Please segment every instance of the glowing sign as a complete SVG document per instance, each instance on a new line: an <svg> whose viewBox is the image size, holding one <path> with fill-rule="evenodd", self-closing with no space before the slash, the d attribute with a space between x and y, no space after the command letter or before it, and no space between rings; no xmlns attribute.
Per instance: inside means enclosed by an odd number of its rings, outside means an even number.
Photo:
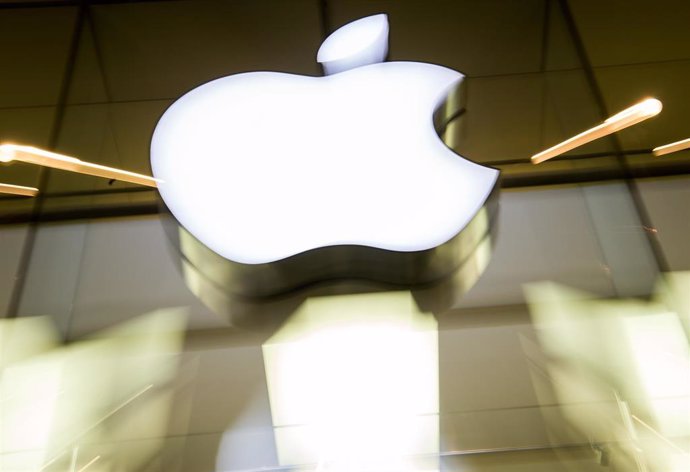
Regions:
<svg viewBox="0 0 690 472"><path fill-rule="evenodd" d="M183 227L204 245L227 260L247 265L271 263L323 248L353 246L405 253L431 250L455 238L485 205L497 181L498 171L469 162L450 151L440 139L434 124L434 113L463 78L462 74L440 66L414 62L382 62L387 50L388 25L386 15L376 15L348 24L326 39L317 55L328 76L311 77L272 72L250 72L220 78L190 91L175 102L160 119L151 142L151 159L154 176L163 181L157 186L167 206Z"/></svg>

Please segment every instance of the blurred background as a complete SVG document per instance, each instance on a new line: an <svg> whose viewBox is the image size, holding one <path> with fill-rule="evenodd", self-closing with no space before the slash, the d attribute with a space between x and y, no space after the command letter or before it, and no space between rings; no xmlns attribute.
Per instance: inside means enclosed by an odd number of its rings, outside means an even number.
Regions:
<svg viewBox="0 0 690 472"><path fill-rule="evenodd" d="M291 320L269 330L238 327L200 302L187 287L163 224L167 220L154 189L17 163L0 166L0 182L38 187L38 198L0 196L0 433L0 470L141 471L367 470L530 471L689 471L690 433L688 341L690 281L679 271L690 270L690 151L654 158L651 148L690 137L690 28L690 4L682 0L407 0L403 1L311 0L92 0L0 1L0 141L34 145L104 165L150 174L149 143L158 117L181 94L209 80L244 71L268 70L315 76L322 75L314 56L325 36L345 23L376 12L389 14L391 59L441 64L466 74L466 113L449 128L445 139L459 155L502 170L498 227L488 267L467 294L428 314L400 292L311 299L295 309ZM529 157L648 97L657 97L665 106L659 116L535 166Z"/></svg>

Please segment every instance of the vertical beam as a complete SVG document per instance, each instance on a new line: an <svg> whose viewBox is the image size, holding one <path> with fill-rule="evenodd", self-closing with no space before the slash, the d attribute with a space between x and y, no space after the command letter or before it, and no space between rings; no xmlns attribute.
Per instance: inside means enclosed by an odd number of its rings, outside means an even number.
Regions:
<svg viewBox="0 0 690 472"><path fill-rule="evenodd" d="M608 272L616 294L620 297L645 296L651 293L660 272L667 272L669 268L666 258L653 230L653 226L626 158L625 153L617 135L613 134L608 137L619 170L622 176L622 182L618 183L585 186L582 190L595 233L602 252L604 263L604 270ZM602 91L598 83L581 36L571 10L568 0L558 0L565 25L574 47L598 113L602 120L610 116Z"/></svg>
<svg viewBox="0 0 690 472"><path fill-rule="evenodd" d="M329 36L332 31L332 26L330 20L329 9L328 4L328 0L318 0L318 6L322 38L324 40Z"/></svg>
<svg viewBox="0 0 690 472"><path fill-rule="evenodd" d="M548 80L546 76L549 47L549 42L551 31L550 25L551 9L552 0L544 0L544 10L542 24L541 52L539 72L541 73L541 95L540 134L540 144L543 144L546 124L548 89Z"/></svg>
<svg viewBox="0 0 690 472"><path fill-rule="evenodd" d="M47 188L51 172L49 168L41 167L39 170L37 187L41 193L35 199L24 244L16 275L15 282L6 313L6 318L14 318L18 316L18 312L35 244L39 221L45 201L43 193ZM68 95L72 82L73 73L75 68L87 5L87 1L82 1L77 11L74 27L57 102L55 108L55 113L47 147L53 150L57 144L62 128Z"/></svg>
<svg viewBox="0 0 690 472"><path fill-rule="evenodd" d="M549 48L550 28L550 24L551 4L552 0L544 0L544 14L542 22L541 52L540 63L540 72L542 73L546 72Z"/></svg>
<svg viewBox="0 0 690 472"><path fill-rule="evenodd" d="M625 177L624 182L632 200L633 207L640 221L640 228L645 235L659 271L665 272L669 271L669 265L655 232L650 230L654 227L635 180L625 157L625 153L617 135L613 134L609 137L617 161ZM602 120L611 116L600 88L580 34L570 8L568 0L558 0L565 23L572 40L584 72L587 83L595 101L600 116Z"/></svg>

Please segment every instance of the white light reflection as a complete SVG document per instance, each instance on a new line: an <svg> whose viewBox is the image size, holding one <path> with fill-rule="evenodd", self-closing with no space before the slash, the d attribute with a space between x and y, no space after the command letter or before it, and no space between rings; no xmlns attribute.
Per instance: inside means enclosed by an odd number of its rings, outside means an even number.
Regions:
<svg viewBox="0 0 690 472"><path fill-rule="evenodd" d="M583 145L590 142L646 120L655 116L662 111L662 103L658 100L654 98L648 98L610 117L600 124L592 128L582 132L552 147L538 153L532 156L531 160L533 164L538 164Z"/></svg>
<svg viewBox="0 0 690 472"><path fill-rule="evenodd" d="M653 154L658 157L664 155L684 150L690 148L690 138L660 146L653 148Z"/></svg>
<svg viewBox="0 0 690 472"><path fill-rule="evenodd" d="M408 292L325 297L308 300L286 325L262 346L279 462L281 465L318 464L319 470L378 471L408 471L438 470L439 435L438 346L437 322L432 315L420 313Z"/></svg>

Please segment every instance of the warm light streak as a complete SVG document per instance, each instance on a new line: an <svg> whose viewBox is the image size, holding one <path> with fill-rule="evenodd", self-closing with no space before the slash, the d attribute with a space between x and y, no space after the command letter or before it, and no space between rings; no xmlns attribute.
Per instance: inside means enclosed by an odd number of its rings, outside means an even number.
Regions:
<svg viewBox="0 0 690 472"><path fill-rule="evenodd" d="M633 419L649 430L651 432L657 437L677 451L683 454L688 454L688 453L656 430L636 416L634 415L630 415Z"/></svg>
<svg viewBox="0 0 690 472"><path fill-rule="evenodd" d="M653 149L654 156L660 156L676 152L690 148L690 138L660 146Z"/></svg>
<svg viewBox="0 0 690 472"><path fill-rule="evenodd" d="M81 468L76 472L82 472L88 468L90 466L100 459L101 456L99 455L95 457Z"/></svg>
<svg viewBox="0 0 690 472"><path fill-rule="evenodd" d="M29 146L10 144L1 144L0 149L0 162L9 162L16 161L48 167L72 172L128 182L151 187L156 187L160 180L145 175L96 164L83 161L77 158L64 155Z"/></svg>
<svg viewBox="0 0 690 472"><path fill-rule="evenodd" d="M612 116L599 125L583 132L533 156L531 158L533 164L538 164L559 155L590 142L613 133L657 115L662 110L662 103L658 100L653 98L649 98L626 109Z"/></svg>
<svg viewBox="0 0 690 472"><path fill-rule="evenodd" d="M39 190L36 188L9 184L0 183L0 193L32 197L35 197L38 193Z"/></svg>

